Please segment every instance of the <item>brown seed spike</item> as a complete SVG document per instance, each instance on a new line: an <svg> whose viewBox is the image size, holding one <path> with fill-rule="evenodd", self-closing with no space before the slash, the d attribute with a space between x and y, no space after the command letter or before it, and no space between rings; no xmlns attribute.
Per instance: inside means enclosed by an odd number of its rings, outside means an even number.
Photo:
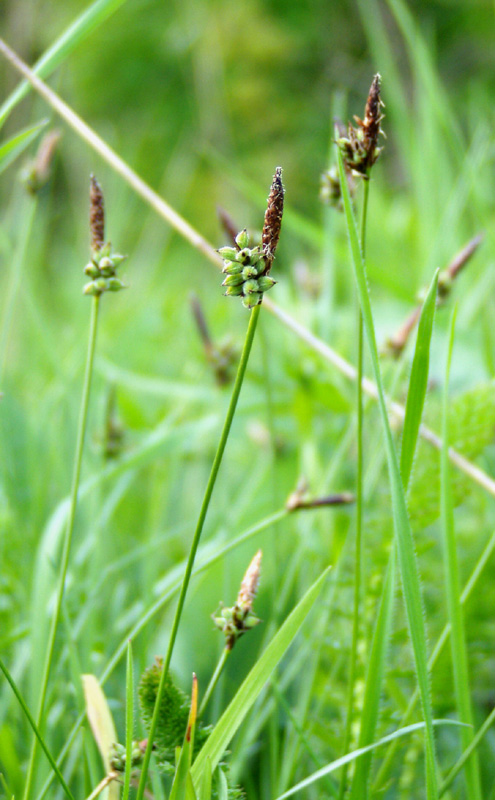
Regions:
<svg viewBox="0 0 495 800"><path fill-rule="evenodd" d="M380 96L381 82L381 76L377 73L374 77L371 85L366 105L364 122L360 122L363 132L363 147L367 155L367 168L369 169L375 162L378 156L377 149L379 135L381 131L380 123L384 117L381 113L381 107L383 107L383 103Z"/></svg>
<svg viewBox="0 0 495 800"><path fill-rule="evenodd" d="M262 551L258 550L251 562L243 578L237 600L237 606L247 613L251 610L254 599L256 595L259 582L260 570L262 555Z"/></svg>
<svg viewBox="0 0 495 800"><path fill-rule="evenodd" d="M266 267L265 274L269 272L273 261L280 234L284 202L284 189L282 181L282 167L277 167L275 173L267 203L267 209L265 215L262 236L262 246L266 261Z"/></svg>
<svg viewBox="0 0 495 800"><path fill-rule="evenodd" d="M104 200L102 190L93 173L90 178L90 224L91 246L92 252L98 252L104 246Z"/></svg>

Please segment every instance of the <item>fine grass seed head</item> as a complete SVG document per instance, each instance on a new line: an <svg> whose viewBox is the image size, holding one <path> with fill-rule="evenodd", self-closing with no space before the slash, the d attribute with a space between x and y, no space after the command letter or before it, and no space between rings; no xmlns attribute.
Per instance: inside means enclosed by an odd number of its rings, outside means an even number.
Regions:
<svg viewBox="0 0 495 800"><path fill-rule="evenodd" d="M380 134L385 135L381 128L381 122L384 118L380 110L384 105L380 97L381 84L381 76L377 73L374 77L371 85L365 109L364 121L355 115L356 127L349 123L347 136L342 135L337 138L337 143L342 152L345 164L354 174L358 174L367 179L371 168L378 158L383 148L378 148L378 139Z"/></svg>
<svg viewBox="0 0 495 800"><path fill-rule="evenodd" d="M262 551L258 550L251 562L243 578L235 605L229 608L223 606L212 617L217 628L223 632L226 638L226 650L231 650L239 637L261 622L252 610L259 583Z"/></svg>
<svg viewBox="0 0 495 800"><path fill-rule="evenodd" d="M226 287L225 295L242 297L243 306L250 309L261 303L263 294L275 285L276 281L268 276L274 257L280 234L284 200L284 188L282 182L282 168L277 166L267 203L262 234L262 244L253 248L249 248L250 238L246 228L235 236L234 246L221 247L218 251L224 261L223 273L227 276L221 285Z"/></svg>
<svg viewBox="0 0 495 800"><path fill-rule="evenodd" d="M105 243L105 222L104 201L102 189L94 175L90 177L90 234L91 260L84 269L84 274L93 279L83 287L83 294L97 296L107 291L117 292L126 287L115 273L126 257L117 253L111 253L111 242Z"/></svg>

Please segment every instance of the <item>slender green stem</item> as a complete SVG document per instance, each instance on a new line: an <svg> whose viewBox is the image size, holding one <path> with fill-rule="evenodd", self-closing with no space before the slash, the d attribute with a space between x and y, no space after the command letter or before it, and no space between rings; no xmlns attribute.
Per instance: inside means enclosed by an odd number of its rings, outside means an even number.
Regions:
<svg viewBox="0 0 495 800"><path fill-rule="evenodd" d="M126 686L126 756L124 782L124 786L122 794L122 800L128 800L130 787L132 768L132 751L134 727L134 680L133 661L132 642L129 638L127 653Z"/></svg>
<svg viewBox="0 0 495 800"><path fill-rule="evenodd" d="M52 618L44 666L43 670L37 716L37 727L40 728L42 723L48 683L53 659L55 640L60 618L68 566L77 505L77 501L88 412L91 382L97 334L99 305L99 296L94 296L92 303L89 340L87 354L82 398L78 424L77 438L70 501L70 507L62 554L55 608ZM24 793L24 800L28 800L34 775L37 750L37 739L33 740Z"/></svg>
<svg viewBox="0 0 495 800"><path fill-rule="evenodd" d="M69 800L75 800L67 784L47 746L37 724L35 722L16 684L9 671L0 658L0 668L11 687L35 735L36 739L40 744L64 791Z"/></svg>
<svg viewBox="0 0 495 800"><path fill-rule="evenodd" d="M213 675L209 683L199 709L198 714L198 718L201 718L205 710L211 696L216 686L218 681L227 661L227 659L232 650L225 647L223 650Z"/></svg>
<svg viewBox="0 0 495 800"><path fill-rule="evenodd" d="M152 748L158 720L160 706L184 604L197 550L211 498L234 416L248 361L261 308L261 303L252 310L242 353L228 410L205 492L185 571L171 632L168 648L164 662L148 737L148 742L144 757L136 800L143 800Z"/></svg>
<svg viewBox="0 0 495 800"><path fill-rule="evenodd" d="M354 710L354 702L357 666L357 658L360 623L360 611L362 588L362 560L363 550L362 531L363 509L363 369L364 334L363 316L360 305L358 300L358 342L357 387L357 465L356 488L356 540L355 544L353 618L346 719L343 748L345 754L349 751ZM363 259L365 256L367 215L369 194L369 179L365 179L364 186L363 205L361 219L360 243ZM343 798L346 787L348 768L347 764L343 766L339 790L339 800Z"/></svg>
<svg viewBox="0 0 495 800"><path fill-rule="evenodd" d="M468 747L463 752L460 758L452 768L439 788L439 797L442 797L450 787L455 778L463 768L467 761L472 755L489 729L495 723L495 710L494 708L478 731L473 737Z"/></svg>

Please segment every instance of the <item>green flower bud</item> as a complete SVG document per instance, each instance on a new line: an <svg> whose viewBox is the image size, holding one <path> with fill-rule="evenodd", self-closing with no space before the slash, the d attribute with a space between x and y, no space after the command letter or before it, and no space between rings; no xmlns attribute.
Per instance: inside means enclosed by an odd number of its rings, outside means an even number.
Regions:
<svg viewBox="0 0 495 800"><path fill-rule="evenodd" d="M101 290L98 289L94 281L92 281L88 283L83 287L83 294L92 296L101 294Z"/></svg>
<svg viewBox="0 0 495 800"><path fill-rule="evenodd" d="M114 269L114 265L112 260L108 256L102 257L99 262L99 267L101 270L108 269Z"/></svg>
<svg viewBox="0 0 495 800"><path fill-rule="evenodd" d="M267 291L275 285L276 281L271 278L272 277L266 276L262 276L257 281L260 291L263 292Z"/></svg>
<svg viewBox="0 0 495 800"><path fill-rule="evenodd" d="M251 309L257 305L261 302L262 294L258 293L252 293L243 298L242 302L245 308Z"/></svg>
<svg viewBox="0 0 495 800"><path fill-rule="evenodd" d="M244 265L250 264L251 258L251 251L249 248L245 248L240 251L236 253L235 260Z"/></svg>
<svg viewBox="0 0 495 800"><path fill-rule="evenodd" d="M101 274L98 268L93 262L89 262L85 267L84 270L84 274L89 276L93 278L97 277Z"/></svg>
<svg viewBox="0 0 495 800"><path fill-rule="evenodd" d="M252 249L251 252L251 263L252 265L256 264L263 258L264 254L260 246L256 246L258 247Z"/></svg>
<svg viewBox="0 0 495 800"><path fill-rule="evenodd" d="M107 281L102 277L94 281L94 285L98 291L98 292L102 293L103 292L107 289Z"/></svg>
<svg viewBox="0 0 495 800"><path fill-rule="evenodd" d="M127 256L116 253L112 253L111 258L112 262L115 269L118 268L123 261L126 260Z"/></svg>
<svg viewBox="0 0 495 800"><path fill-rule="evenodd" d="M232 275L228 275L226 279L223 281L222 286L237 286L241 285L244 281L243 274L234 274Z"/></svg>
<svg viewBox="0 0 495 800"><path fill-rule="evenodd" d="M119 279L115 277L110 277L106 282L108 290L114 292L119 291L122 289L126 288L125 284Z"/></svg>
<svg viewBox="0 0 495 800"><path fill-rule="evenodd" d="M240 286L228 286L226 291L225 294L227 296L239 296L243 294L243 285L238 285Z"/></svg>
<svg viewBox="0 0 495 800"><path fill-rule="evenodd" d="M246 295L259 291L259 288L258 281L252 279L247 281L246 281L243 286L243 294Z"/></svg>
<svg viewBox="0 0 495 800"><path fill-rule="evenodd" d="M220 248L217 252L222 256L223 260L236 260L236 255L237 257L238 252L237 248L228 246Z"/></svg>
<svg viewBox="0 0 495 800"><path fill-rule="evenodd" d="M228 260L229 261L225 261L224 268L223 266L222 272L228 274L236 274L242 271L243 266L237 262Z"/></svg>
<svg viewBox="0 0 495 800"><path fill-rule="evenodd" d="M256 268L256 267L250 265L245 267L244 267L242 271L242 275L243 279L247 281L248 280L252 278L256 278L258 272Z"/></svg>
<svg viewBox="0 0 495 800"><path fill-rule="evenodd" d="M240 249L246 248L249 244L249 236L247 232L247 229L244 229L236 236L235 240Z"/></svg>

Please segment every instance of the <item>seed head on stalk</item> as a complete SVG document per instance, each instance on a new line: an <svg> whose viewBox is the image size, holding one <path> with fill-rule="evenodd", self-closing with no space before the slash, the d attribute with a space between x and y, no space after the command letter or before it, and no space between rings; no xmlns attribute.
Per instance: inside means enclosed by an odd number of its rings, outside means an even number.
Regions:
<svg viewBox="0 0 495 800"><path fill-rule="evenodd" d="M225 295L238 296L243 297L243 304L246 308L251 309L262 302L263 293L273 287L276 283L268 274L272 265L280 234L284 200L284 189L281 176L282 172L281 166L276 168L267 204L267 209L265 214L261 245L249 248L250 238L246 228L235 236L234 245L220 248L218 252L224 260L223 273L227 275L222 284L226 288Z"/></svg>
<svg viewBox="0 0 495 800"><path fill-rule="evenodd" d="M381 99L381 76L377 73L374 77L369 92L365 108L364 121L355 115L356 127L349 123L347 136L342 135L337 138L337 143L342 152L345 164L354 174L358 174L367 180L371 168L379 157L382 149L378 147L379 134L385 135L381 128L381 123L384 117L380 110L384 105Z"/></svg>
<svg viewBox="0 0 495 800"><path fill-rule="evenodd" d="M226 650L230 651L239 637L257 625L261 621L253 612L253 603L258 589L261 563L262 551L258 550L251 562L243 578L235 605L229 608L223 607L213 616L214 623L224 634L226 638Z"/></svg>
<svg viewBox="0 0 495 800"><path fill-rule="evenodd" d="M104 199L101 187L94 175L90 177L90 236L91 260L84 269L85 275L89 276L92 280L84 286L83 291L85 295L100 295L107 291L116 292L126 287L117 276L116 271L126 257L120 254L111 252L111 242L105 242L105 222Z"/></svg>

